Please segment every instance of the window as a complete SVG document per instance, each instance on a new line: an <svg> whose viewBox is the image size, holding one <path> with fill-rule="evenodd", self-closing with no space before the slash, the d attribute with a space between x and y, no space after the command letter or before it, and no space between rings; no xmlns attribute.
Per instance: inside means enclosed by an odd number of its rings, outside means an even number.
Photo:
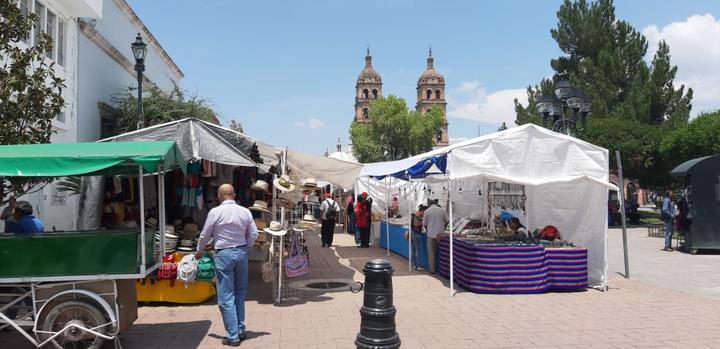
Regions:
<svg viewBox="0 0 720 349"><path fill-rule="evenodd" d="M56 119L57 121L62 122L66 122L66 118L65 111L61 111L61 112L57 114Z"/></svg>
<svg viewBox="0 0 720 349"><path fill-rule="evenodd" d="M65 66L65 24L62 20L58 20L57 42L55 46L57 47L57 63L61 66Z"/></svg>
<svg viewBox="0 0 720 349"><path fill-rule="evenodd" d="M36 1L34 12L37 16L35 20L34 29L33 27L34 32L35 44L39 41L41 35L45 30L44 26L46 21L45 18L45 14L46 14L44 5Z"/></svg>
<svg viewBox="0 0 720 349"><path fill-rule="evenodd" d="M377 99L378 97L378 93L377 89L373 89L372 91L373 99Z"/></svg>
<svg viewBox="0 0 720 349"><path fill-rule="evenodd" d="M428 100L432 98L432 92L431 90L427 90L426 93L426 99L428 99Z"/></svg>
<svg viewBox="0 0 720 349"><path fill-rule="evenodd" d="M50 37L52 42L52 46L48 48L48 50L46 53L47 57L51 59L55 59L54 48L56 45L56 21L57 18L55 14L48 10L46 18L46 31Z"/></svg>
<svg viewBox="0 0 720 349"><path fill-rule="evenodd" d="M436 90L435 93L435 98L437 99L441 99L441 92L440 90Z"/></svg>
<svg viewBox="0 0 720 349"><path fill-rule="evenodd" d="M30 4L30 0L21 0L20 3L20 10L23 17L27 18L28 14L29 14ZM24 37L23 39L22 37L22 41L27 44L29 42L29 38L28 37Z"/></svg>
<svg viewBox="0 0 720 349"><path fill-rule="evenodd" d="M369 112L368 108L363 108L363 117L364 119L368 119L369 117Z"/></svg>
<svg viewBox="0 0 720 349"><path fill-rule="evenodd" d="M369 98L369 91L366 89L364 89L362 95L364 97L361 97L366 99Z"/></svg>

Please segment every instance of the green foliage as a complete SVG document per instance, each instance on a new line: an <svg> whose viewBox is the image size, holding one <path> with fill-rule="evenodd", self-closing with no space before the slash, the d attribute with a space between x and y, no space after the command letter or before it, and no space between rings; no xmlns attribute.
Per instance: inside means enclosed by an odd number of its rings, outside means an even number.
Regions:
<svg viewBox="0 0 720 349"><path fill-rule="evenodd" d="M61 192L66 192L71 194L69 195L77 195L81 193L81 188L82 178L73 176L74 177L66 177L62 180L57 183L57 190Z"/></svg>
<svg viewBox="0 0 720 349"><path fill-rule="evenodd" d="M579 137L611 150L620 150L624 161L623 167L628 178L638 178L644 186L668 182L667 165L657 149L664 133L685 126L689 120L693 90L682 85L677 89L673 83L678 68L670 63L670 47L664 41L658 42L658 49L649 65L644 59L648 48L647 39L627 22L616 18L613 0L600 0L592 2L584 0L565 0L557 12L558 24L550 33L564 55L550 61L554 74L553 79L543 79L539 85L528 87L528 104L524 106L515 101L516 124L534 123L540 125L542 118L534 104L538 96L553 93L553 83L562 79L569 80L573 86L582 90L592 98L592 109L586 131L579 133ZM613 160L610 165L614 170L617 164Z"/></svg>
<svg viewBox="0 0 720 349"><path fill-rule="evenodd" d="M440 132L444 122L444 118L441 109L434 107L425 114L409 110L404 99L391 95L386 98L380 98L374 101L369 111L370 123L352 123L350 130L350 137L353 144L353 152L356 157L362 163L401 159L431 150L434 144L434 140Z"/></svg>
<svg viewBox="0 0 720 349"><path fill-rule="evenodd" d="M498 132L503 131L508 129L505 122L503 122L498 128L497 130Z"/></svg>
<svg viewBox="0 0 720 349"><path fill-rule="evenodd" d="M708 113L704 113L694 119L686 126L675 129L662 139L659 148L659 152L663 154L665 160L671 169L685 161L700 157L720 154L720 110Z"/></svg>
<svg viewBox="0 0 720 349"><path fill-rule="evenodd" d="M157 88L153 87L143 94L142 105L147 122L146 127L191 117L211 122L217 122L217 115L210 106L209 101L194 94L188 96L187 92L176 87L170 94L166 94ZM112 103L114 108L115 132L120 134L137 129L138 121L136 90L129 88L124 92L113 96Z"/></svg>
<svg viewBox="0 0 720 349"><path fill-rule="evenodd" d="M228 128L232 130L240 133L244 133L244 130L241 123L231 119L229 122Z"/></svg>
<svg viewBox="0 0 720 349"><path fill-rule="evenodd" d="M48 63L45 59L45 53L53 48L52 39L44 33L35 39L35 46L29 47L19 42L28 38L35 15L31 13L24 17L14 1L2 0L0 4L0 57L3 57L0 69L0 144L24 144L49 143L53 132L52 121L61 111L64 105L62 94L64 81L56 76L53 67L55 63ZM51 179L9 178L0 177L0 203L4 203L9 196L16 197L42 188L38 184L46 183Z"/></svg>

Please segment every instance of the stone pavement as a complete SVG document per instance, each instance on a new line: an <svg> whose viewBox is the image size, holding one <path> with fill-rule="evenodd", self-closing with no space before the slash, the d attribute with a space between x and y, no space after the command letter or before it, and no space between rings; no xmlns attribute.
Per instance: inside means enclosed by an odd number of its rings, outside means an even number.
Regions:
<svg viewBox="0 0 720 349"><path fill-rule="evenodd" d="M651 238L647 236L647 228L629 228L628 236L630 275L633 280L645 282L660 287L667 288L686 293L720 300L720 254L716 251L701 251L696 256L682 251L666 252L661 250L664 244L664 238ZM622 229L609 229L608 236L609 273L617 273L624 274L624 267L622 237ZM677 242L673 240L673 247Z"/></svg>
<svg viewBox="0 0 720 349"><path fill-rule="evenodd" d="M705 296L702 292L681 292L678 287L662 287L660 277L640 270L648 267L640 260L654 258L681 271L682 264L673 262L673 258L684 258L678 253L663 253L653 247L659 240L631 233L633 279L627 280L613 271L622 271L622 246L616 243L618 235L611 231L609 252L611 256L610 289L606 292L595 291L550 293L538 295L479 295L461 291L451 301L446 280L420 272L408 273L406 261L394 255L387 257L382 249L355 249L352 237L342 234L335 235L336 247L320 249L319 238L312 233L306 236L311 249L311 272L305 280L326 278L362 280L360 270L367 259L375 257L388 258L397 269L393 280L398 331L404 348L618 348L645 347L672 348L720 348L720 300ZM272 305L269 289L254 272L251 276L252 287L247 304L247 320L249 339L242 344L242 348L352 348L360 323L359 309L362 303L362 295L348 292L303 292L300 298L282 306ZM219 348L224 331L217 306L210 302L201 306L145 306L140 308L138 321L122 339L123 348ZM15 335L2 333L0 337L0 347L25 348ZM686 279L705 279L705 275L687 275ZM704 264L705 260L690 259L682 262ZM702 272L700 267L692 267L692 273ZM710 256L716 267L719 256ZM619 265L616 250L619 246Z"/></svg>

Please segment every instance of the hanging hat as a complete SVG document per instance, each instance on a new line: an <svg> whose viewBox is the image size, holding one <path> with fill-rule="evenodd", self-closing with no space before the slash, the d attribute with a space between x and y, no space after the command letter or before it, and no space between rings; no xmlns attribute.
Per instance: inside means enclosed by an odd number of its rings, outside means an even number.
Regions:
<svg viewBox="0 0 720 349"><path fill-rule="evenodd" d="M317 181L315 178L309 177L305 179L302 186L303 189L313 189L317 188Z"/></svg>
<svg viewBox="0 0 720 349"><path fill-rule="evenodd" d="M197 224L191 223L186 223L183 228L183 235L192 236L196 236L198 233L199 228Z"/></svg>
<svg viewBox="0 0 720 349"><path fill-rule="evenodd" d="M258 191L269 192L269 184L263 180L257 180L251 187L251 189Z"/></svg>
<svg viewBox="0 0 720 349"><path fill-rule="evenodd" d="M269 213L268 206L267 202L260 200L256 200L250 208L249 206L249 210L251 210Z"/></svg>
<svg viewBox="0 0 720 349"><path fill-rule="evenodd" d="M275 236L284 236L287 232L288 231L282 229L281 223L276 221L271 221L271 222L268 228L263 229L265 232Z"/></svg>
<svg viewBox="0 0 720 349"><path fill-rule="evenodd" d="M254 221L256 225L257 229L261 230L267 227L267 221L261 218L255 218Z"/></svg>
<svg viewBox="0 0 720 349"><path fill-rule="evenodd" d="M282 175L273 181L274 187L283 192L293 191L295 189L295 185L291 183L290 177L287 175Z"/></svg>
<svg viewBox="0 0 720 349"><path fill-rule="evenodd" d="M281 197L277 197L274 201L276 203L280 206L286 209L294 209L295 207L295 203L285 198Z"/></svg>
<svg viewBox="0 0 720 349"><path fill-rule="evenodd" d="M192 240L190 239L181 239L179 242L179 246L182 247L191 247L194 245Z"/></svg>

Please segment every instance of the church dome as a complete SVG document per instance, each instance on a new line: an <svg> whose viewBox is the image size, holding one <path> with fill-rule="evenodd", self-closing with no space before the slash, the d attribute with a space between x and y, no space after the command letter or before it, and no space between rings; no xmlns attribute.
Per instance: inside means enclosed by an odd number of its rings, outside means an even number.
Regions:
<svg viewBox="0 0 720 349"><path fill-rule="evenodd" d="M382 83L381 78L379 74L375 70L372 66L372 58L368 48L365 58L366 63L364 69L360 73L357 80L357 83Z"/></svg>
<svg viewBox="0 0 720 349"><path fill-rule="evenodd" d="M418 85L427 84L444 84L444 76L435 69L433 64L434 60L432 56L432 52L430 49L429 54L427 61L427 67L425 71L421 75L418 80Z"/></svg>

